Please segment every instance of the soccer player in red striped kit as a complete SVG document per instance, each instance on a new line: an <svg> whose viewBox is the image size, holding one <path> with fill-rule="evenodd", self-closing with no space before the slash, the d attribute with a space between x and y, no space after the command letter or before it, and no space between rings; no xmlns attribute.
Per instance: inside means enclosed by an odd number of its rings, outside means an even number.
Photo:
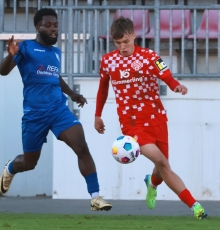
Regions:
<svg viewBox="0 0 220 230"><path fill-rule="evenodd" d="M151 175L147 175L144 180L147 187L146 204L151 210L156 206L157 186L164 181L171 190L177 194L181 201L185 203L193 212L195 217L199 219L204 219L207 215L203 207L195 200L178 175L173 172L169 164L168 157L168 141L167 118L166 113L159 96L158 79L164 81L172 91L185 95L187 92L187 88L174 79L169 69L158 54L147 48L141 48L135 44L135 35L133 23L129 18L121 17L113 22L110 32L117 49L103 56L100 67L100 79L96 102L95 123L95 129L102 135L105 130L105 126L101 116L108 94L109 82L111 82L115 95L117 106L117 111L121 128L123 134L136 138L140 146L142 155L152 161L155 166Z"/></svg>

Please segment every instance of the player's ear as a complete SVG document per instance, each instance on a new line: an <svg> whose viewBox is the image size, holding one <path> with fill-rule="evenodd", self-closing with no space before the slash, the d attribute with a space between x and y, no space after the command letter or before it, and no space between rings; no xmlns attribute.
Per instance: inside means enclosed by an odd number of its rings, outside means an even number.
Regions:
<svg viewBox="0 0 220 230"><path fill-rule="evenodd" d="M35 25L36 31L36 33L39 33L40 27L38 24L36 27Z"/></svg>
<svg viewBox="0 0 220 230"><path fill-rule="evenodd" d="M133 37L134 35L134 40L136 37L136 33L134 33Z"/></svg>
<svg viewBox="0 0 220 230"><path fill-rule="evenodd" d="M43 27L40 22L39 24L35 26L37 34L38 33L40 32L38 31L41 31Z"/></svg>

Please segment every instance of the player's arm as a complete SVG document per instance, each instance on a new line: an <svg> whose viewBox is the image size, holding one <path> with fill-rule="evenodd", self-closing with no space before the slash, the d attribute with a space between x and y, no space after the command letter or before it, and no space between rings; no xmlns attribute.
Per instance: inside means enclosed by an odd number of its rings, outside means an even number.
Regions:
<svg viewBox="0 0 220 230"><path fill-rule="evenodd" d="M84 96L76 93L72 90L70 88L66 83L60 75L59 80L60 78L60 84L62 92L69 96L70 97L72 101L76 102L78 105L78 107L83 107L86 102L87 105L87 100L83 97Z"/></svg>
<svg viewBox="0 0 220 230"><path fill-rule="evenodd" d="M178 92L182 94L183 95L185 95L186 94L188 90L185 86L180 84L179 82L174 79L171 73L169 74L171 75L167 75L162 79L169 87L169 88L175 92Z"/></svg>
<svg viewBox="0 0 220 230"><path fill-rule="evenodd" d="M95 123L94 125L96 130L101 134L103 134L105 130L105 126L103 121L101 118L102 112L108 96L109 82L110 78L106 71L104 67L104 58L103 58L101 63L100 70L100 77L99 86L96 99L96 104L95 119Z"/></svg>
<svg viewBox="0 0 220 230"><path fill-rule="evenodd" d="M8 41L7 47L8 51L8 55L0 62L0 74L3 75L8 75L15 66L16 64L13 59L15 55L18 51L19 47L18 49L19 41L17 40L18 41L14 41L14 36L12 36Z"/></svg>
<svg viewBox="0 0 220 230"><path fill-rule="evenodd" d="M155 72L157 77L166 83L172 91L177 92L183 93L181 94L184 95L187 93L187 88L183 85L181 85L178 81L174 79L171 72L167 66L159 56L154 53L156 57L153 62L154 68L154 72Z"/></svg>

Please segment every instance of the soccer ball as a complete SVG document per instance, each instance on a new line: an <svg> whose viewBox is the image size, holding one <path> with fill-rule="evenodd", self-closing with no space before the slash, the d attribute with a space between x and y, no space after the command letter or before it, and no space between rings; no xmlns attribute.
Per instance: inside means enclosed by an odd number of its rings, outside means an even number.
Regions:
<svg viewBox="0 0 220 230"><path fill-rule="evenodd" d="M140 148L138 143L137 142L133 137L125 135L126 136L121 136L117 138L114 142L112 146L112 155L116 161L120 162L118 163L126 164L130 163L136 160L140 153Z"/></svg>

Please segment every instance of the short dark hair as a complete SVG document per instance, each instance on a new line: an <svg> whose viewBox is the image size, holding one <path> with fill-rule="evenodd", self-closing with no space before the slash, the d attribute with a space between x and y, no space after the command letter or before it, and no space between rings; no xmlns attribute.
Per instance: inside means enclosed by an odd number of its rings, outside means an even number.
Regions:
<svg viewBox="0 0 220 230"><path fill-rule="evenodd" d="M110 29L110 33L113 39L120 39L126 34L133 34L134 32L134 26L132 20L128 18L123 18L125 17L121 16L113 22L111 27Z"/></svg>
<svg viewBox="0 0 220 230"><path fill-rule="evenodd" d="M48 8L43 8L39 10L38 10L35 15L33 19L34 23L34 26L37 26L40 21L42 21L42 17L44 16L51 15L56 17L57 19L57 12L56 14L55 10Z"/></svg>

